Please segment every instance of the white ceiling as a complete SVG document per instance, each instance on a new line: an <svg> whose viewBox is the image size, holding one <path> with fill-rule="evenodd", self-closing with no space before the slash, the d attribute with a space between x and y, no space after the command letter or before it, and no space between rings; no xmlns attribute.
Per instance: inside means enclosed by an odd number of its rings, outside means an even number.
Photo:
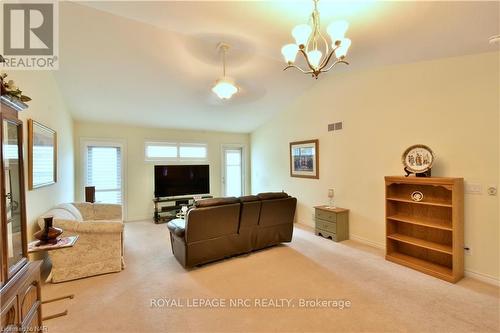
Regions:
<svg viewBox="0 0 500 333"><path fill-rule="evenodd" d="M294 25L307 22L311 7L311 1L235 1L211 2L131 1L125 2L100 1L96 2L60 2L60 70L55 74L63 94L75 118L81 120L120 123L156 127L251 132L307 89L315 85L316 80L291 70L282 72L284 65L280 52L281 46L292 41L290 31ZM500 2L337 2L321 1L320 9L323 26L336 19L343 18L351 22L348 35L353 42L349 55L351 65L338 69L351 71L392 64L398 64L498 50L498 44L490 45L487 38L499 33ZM221 40L232 45L227 57L227 70L241 88L241 92L228 101L222 102L209 90L221 72L221 62L215 46ZM323 76L335 76L333 71Z"/></svg>

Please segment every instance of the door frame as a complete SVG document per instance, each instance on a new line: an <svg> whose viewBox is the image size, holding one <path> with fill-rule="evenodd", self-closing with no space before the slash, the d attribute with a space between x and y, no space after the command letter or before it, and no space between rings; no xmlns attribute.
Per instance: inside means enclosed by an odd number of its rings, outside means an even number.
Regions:
<svg viewBox="0 0 500 333"><path fill-rule="evenodd" d="M241 158L242 180L242 195L246 195L246 191L247 187L246 185L247 179L247 165L246 161L247 157L246 158L247 144L222 144L220 152L221 160L221 178L220 182L221 188L221 195L226 197L225 188L225 168L225 149L241 149L241 154L242 160Z"/></svg>
<svg viewBox="0 0 500 333"><path fill-rule="evenodd" d="M78 190L82 198L84 198L85 189L87 177L87 147L91 145L107 147L119 147L121 150L121 161L122 171L121 175L122 193L122 208L123 220L126 221L128 217L127 190L126 176L127 170L127 149L126 140L120 139L92 138L80 138L80 151L81 161L79 167L81 168L80 173L80 185L83 189Z"/></svg>

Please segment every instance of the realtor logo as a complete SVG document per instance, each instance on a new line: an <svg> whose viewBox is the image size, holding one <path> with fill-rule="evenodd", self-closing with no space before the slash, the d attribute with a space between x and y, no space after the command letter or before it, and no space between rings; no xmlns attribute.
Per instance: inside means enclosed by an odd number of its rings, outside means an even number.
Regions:
<svg viewBox="0 0 500 333"><path fill-rule="evenodd" d="M50 2L25 3L3 3L3 50L2 54L5 60L1 67L5 69L27 69L31 70L36 69L41 69L50 70L57 69L58 61L58 34L58 13L57 2Z"/></svg>

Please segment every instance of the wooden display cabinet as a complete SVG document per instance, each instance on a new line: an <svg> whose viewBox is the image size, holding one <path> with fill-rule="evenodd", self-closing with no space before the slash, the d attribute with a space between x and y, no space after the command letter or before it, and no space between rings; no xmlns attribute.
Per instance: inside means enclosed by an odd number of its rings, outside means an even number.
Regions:
<svg viewBox="0 0 500 333"><path fill-rule="evenodd" d="M1 168L0 177L0 278L0 332L11 332L34 331L38 330L42 324L41 309L40 262L29 262L27 252L25 191L23 157L23 124L18 118L18 112L23 110L26 105L22 103L17 103L2 95L0 99L0 164Z"/></svg>
<svg viewBox="0 0 500 333"><path fill-rule="evenodd" d="M461 279L464 274L464 247L463 202L464 198L462 178L445 178L431 177L427 178L409 177L385 177L386 201L386 259L454 283ZM417 201L412 198L413 192L419 192L423 194L421 201Z"/></svg>

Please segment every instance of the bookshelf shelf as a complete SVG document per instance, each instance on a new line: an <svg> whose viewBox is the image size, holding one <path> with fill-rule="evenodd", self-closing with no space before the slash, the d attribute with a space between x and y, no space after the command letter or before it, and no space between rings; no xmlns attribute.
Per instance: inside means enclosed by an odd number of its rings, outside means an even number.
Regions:
<svg viewBox="0 0 500 333"><path fill-rule="evenodd" d="M437 274L444 279L446 279L453 274L452 270L445 266L437 264L424 260L419 259L411 256L396 252L394 252L387 255L386 258L391 261L419 270L431 275Z"/></svg>
<svg viewBox="0 0 500 333"><path fill-rule="evenodd" d="M386 259L451 282L456 282L463 277L463 238L463 178L446 178L430 177L426 178L408 177L385 177L386 195ZM415 191L421 191L424 197L422 201L413 201L410 194Z"/></svg>
<svg viewBox="0 0 500 333"><path fill-rule="evenodd" d="M392 201L401 202L412 204L421 205L426 205L444 207L450 207L451 209L452 205L451 204L438 202L429 202L423 201L417 202L412 200L396 198L387 198L386 200Z"/></svg>
<svg viewBox="0 0 500 333"><path fill-rule="evenodd" d="M426 227L452 231L452 229L450 221L435 218L421 217L414 217L410 215L400 214L395 214L397 215L388 216L387 219L404 223L407 223L415 225L426 226Z"/></svg>
<svg viewBox="0 0 500 333"><path fill-rule="evenodd" d="M431 250L449 254L452 254L452 247L448 245L444 245L439 243L428 241L422 239L401 234L392 234L387 236L387 238L397 241L406 243Z"/></svg>

